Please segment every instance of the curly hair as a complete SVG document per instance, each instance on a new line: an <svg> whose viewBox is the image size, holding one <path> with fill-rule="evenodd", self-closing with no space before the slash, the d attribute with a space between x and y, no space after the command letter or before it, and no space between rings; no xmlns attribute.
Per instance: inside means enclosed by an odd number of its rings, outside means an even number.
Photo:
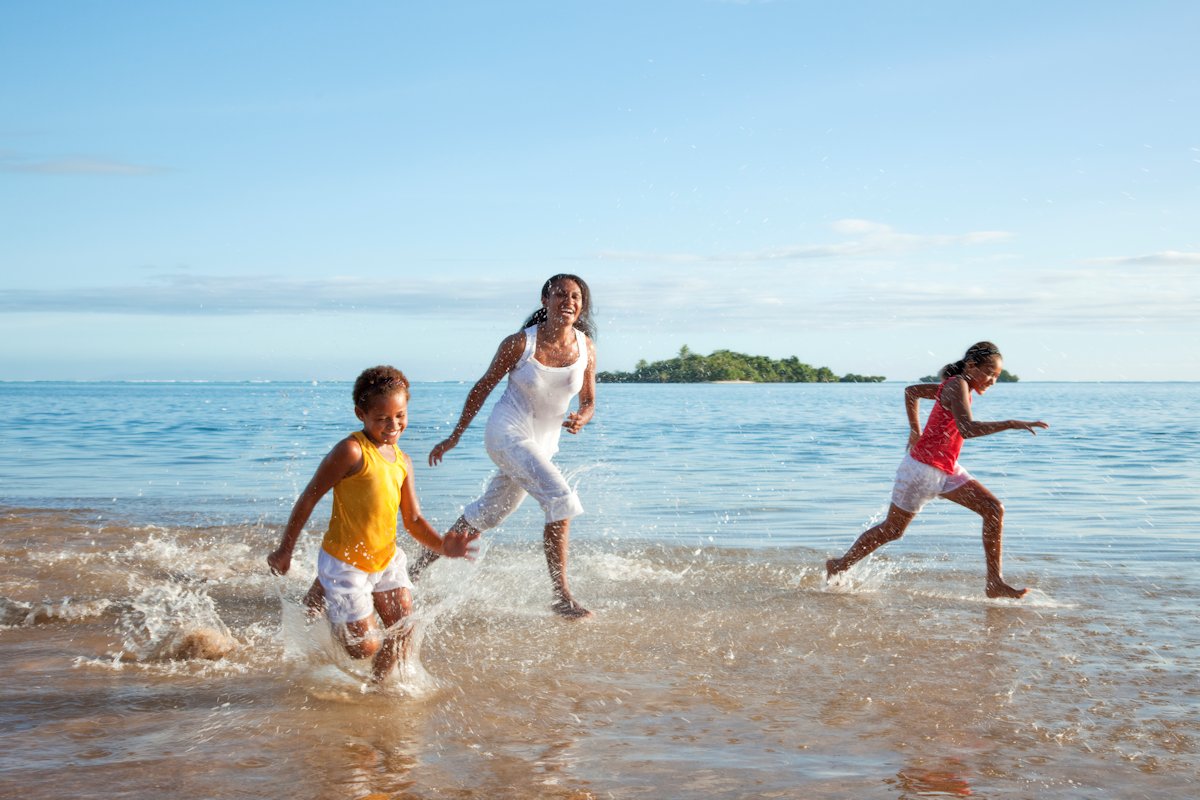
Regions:
<svg viewBox="0 0 1200 800"><path fill-rule="evenodd" d="M409 381L401 371L391 366L381 365L364 370L356 379L353 390L353 397L356 408L365 409L369 408L371 402L380 397L386 396L402 391L406 398L409 396Z"/></svg>

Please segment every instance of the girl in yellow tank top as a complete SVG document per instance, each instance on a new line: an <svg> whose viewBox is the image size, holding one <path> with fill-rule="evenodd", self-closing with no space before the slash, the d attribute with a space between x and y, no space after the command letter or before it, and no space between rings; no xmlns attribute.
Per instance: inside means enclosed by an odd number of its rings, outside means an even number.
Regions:
<svg viewBox="0 0 1200 800"><path fill-rule="evenodd" d="M364 426L332 447L295 503L278 548L266 557L273 574L287 574L294 547L317 502L332 489L335 495L329 528L323 542L318 579L304 598L311 610L325 609L345 650L354 658L373 658L372 671L376 681L384 681L402 654L407 635L399 624L412 610L412 600L405 565L395 544L398 516L408 533L425 547L448 557L471 557L479 534L452 532L442 538L421 513L414 486L410 459L396 446L408 423L409 382L399 370L384 366L365 370L354 383L355 414ZM378 614L385 629L380 632L374 615Z"/></svg>
<svg viewBox="0 0 1200 800"><path fill-rule="evenodd" d="M334 485L332 510L328 530L322 543L322 549L331 556L369 573L380 572L389 564L396 552L397 519L400 509L401 491L407 476L408 456L393 446L393 460L389 460L364 432L358 431L350 435L359 445L362 455L361 467L358 472L343 479Z"/></svg>

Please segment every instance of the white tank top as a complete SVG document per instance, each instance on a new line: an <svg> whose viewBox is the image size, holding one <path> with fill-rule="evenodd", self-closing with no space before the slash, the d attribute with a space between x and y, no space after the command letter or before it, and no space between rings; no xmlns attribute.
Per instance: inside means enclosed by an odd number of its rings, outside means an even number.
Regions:
<svg viewBox="0 0 1200 800"><path fill-rule="evenodd" d="M563 421L572 400L582 388L588 359L587 336L575 328L578 357L574 363L564 367L548 367L535 360L537 326L531 326L524 331L526 338L524 351L517 364L509 373L506 388L490 415L485 432L485 444L488 449L502 448L511 441L533 440L544 453L551 456L557 451Z"/></svg>

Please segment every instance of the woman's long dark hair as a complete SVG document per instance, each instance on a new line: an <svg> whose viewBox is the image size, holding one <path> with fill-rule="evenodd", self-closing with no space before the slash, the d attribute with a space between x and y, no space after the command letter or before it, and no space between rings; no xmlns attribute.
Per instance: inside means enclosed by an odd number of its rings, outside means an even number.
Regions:
<svg viewBox="0 0 1200 800"><path fill-rule="evenodd" d="M553 284L563 280L574 281L580 288L582 298L580 314L574 324L575 328L580 330L592 339L596 339L596 327L593 317L593 310L590 290L586 282L581 278L572 274L557 274L546 280L542 288L541 297L544 301L548 298ZM539 325L547 319L547 309L543 306L531 314L522 325L522 330L533 325Z"/></svg>
<svg viewBox="0 0 1200 800"><path fill-rule="evenodd" d="M953 376L964 374L968 364L980 364L992 358L1003 357L996 345L986 340L975 344L968 348L962 359L943 366L940 375L941 381Z"/></svg>

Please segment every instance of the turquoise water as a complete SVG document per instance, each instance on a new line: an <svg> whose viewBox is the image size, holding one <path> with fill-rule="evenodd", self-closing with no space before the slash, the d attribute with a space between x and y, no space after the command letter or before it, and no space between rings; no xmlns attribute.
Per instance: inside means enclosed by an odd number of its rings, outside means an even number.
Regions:
<svg viewBox="0 0 1200 800"><path fill-rule="evenodd" d="M676 544L839 546L887 503L894 469L903 453L906 431L899 384L754 386L734 385L602 386L601 411L583 436L565 436L559 462L574 475L588 511L580 535L639 539ZM9 505L88 509L131 524L279 524L325 450L355 425L346 384L37 384L0 384L6 431L0 443L0 490ZM1154 562L1197 558L1200 457L1200 384L1064 384L1001 384L976 402L977 417L1046 419L1052 427L1037 437L1011 432L970 441L962 462L1007 503L1009 546L1028 554ZM424 466L425 455L455 420L467 386L430 383L414 388L410 427L400 444L416 459L425 514L448 525L492 470L481 444L482 424L473 426L442 470ZM939 537L919 544L921 550L955 548L962 537L958 510L931 505L914 534Z"/></svg>
<svg viewBox="0 0 1200 800"><path fill-rule="evenodd" d="M1193 797L1200 772L1200 547L1200 384L999 384L974 403L977 418L1045 419L1052 427L1037 437L1013 431L966 442L962 462L1006 503L1005 573L1032 593L1022 602L985 600L978 518L950 503L931 503L901 541L884 548L835 587L825 585L822 564L883 513L906 436L901 384L758 386L600 386L598 417L577 438L565 434L559 461L578 486L586 511L572 526L572 586L597 617L578 625L551 616L538 509L530 502L488 538L478 563L437 563L416 589L418 655L386 694L363 692L359 667L341 660L299 610L328 510L319 507L287 579L267 576L264 561L296 496L329 446L355 426L347 384L9 384L0 384L0 650L8 677L0 687L0 794L34 797L507 797L1047 797ZM455 420L468 386L461 384L415 385L402 447L413 455L424 514L445 528L491 472L477 424L438 469L424 467L425 455Z"/></svg>

